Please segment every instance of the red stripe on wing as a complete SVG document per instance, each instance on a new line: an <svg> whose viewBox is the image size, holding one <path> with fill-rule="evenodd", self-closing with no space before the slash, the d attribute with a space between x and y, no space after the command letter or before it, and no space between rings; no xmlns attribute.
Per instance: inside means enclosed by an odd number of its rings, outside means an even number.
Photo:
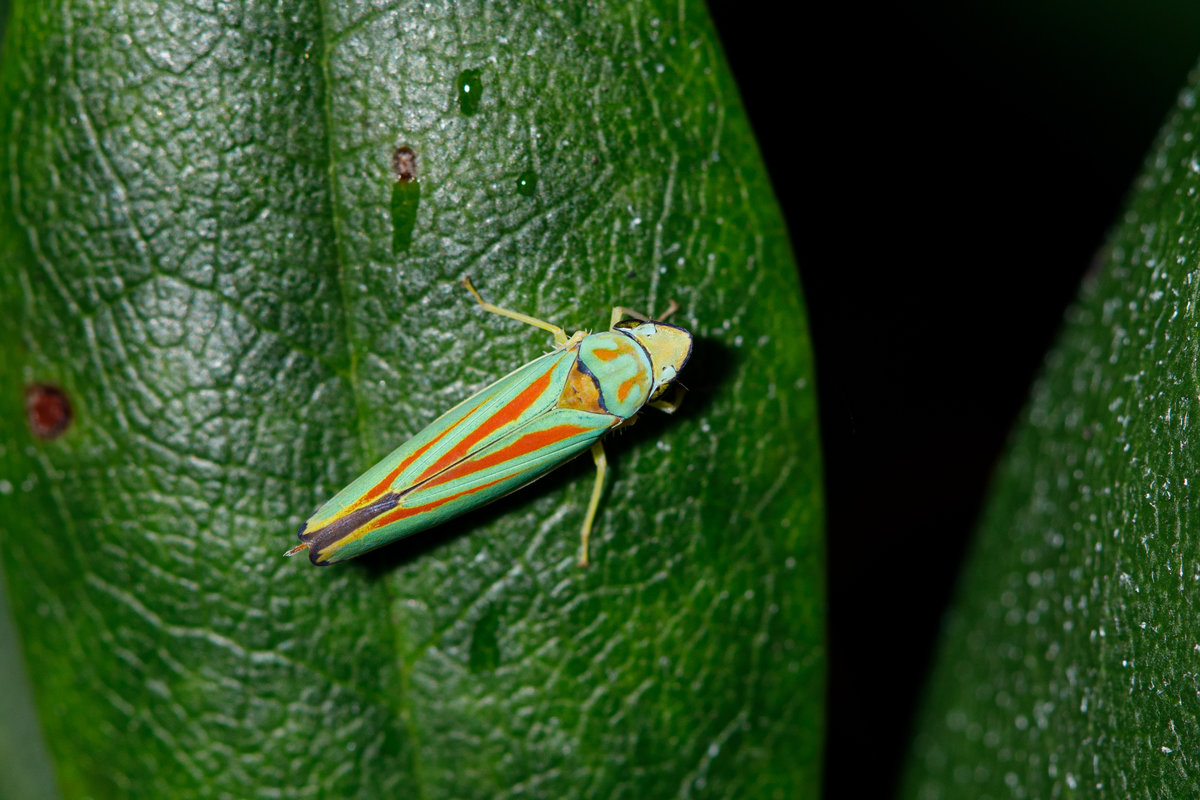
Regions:
<svg viewBox="0 0 1200 800"><path fill-rule="evenodd" d="M369 503L389 489L396 478L416 460L434 445L440 441L479 408L483 404L482 402L438 435L415 451L383 479L362 496L348 511L352 511Z"/></svg>
<svg viewBox="0 0 1200 800"><path fill-rule="evenodd" d="M502 481L509 476L504 476L486 484L478 486L436 501L409 508L399 508L378 517L371 521L352 537L356 539L370 532L397 521L430 511L469 494L485 489Z"/></svg>
<svg viewBox="0 0 1200 800"><path fill-rule="evenodd" d="M580 434L590 432L592 428L573 425L561 425L523 435L514 442L484 457L463 462L447 470L424 485L421 489L426 489L464 478L476 473L509 461L517 459Z"/></svg>
<svg viewBox="0 0 1200 800"><path fill-rule="evenodd" d="M549 386L556 364L555 364L494 414L479 425L475 430L465 437L453 448L415 479L414 483L420 483L458 461L468 454L473 447L486 437L505 425L514 422L540 398Z"/></svg>
<svg viewBox="0 0 1200 800"><path fill-rule="evenodd" d="M477 460L464 462L436 477L422 488L428 488L456 480L519 457L593 429L574 425L561 425L522 436L511 444ZM512 477L523 470L516 470L491 481L438 500L416 506L397 508L373 519L357 533L355 538L394 522L433 510L465 496L482 491Z"/></svg>

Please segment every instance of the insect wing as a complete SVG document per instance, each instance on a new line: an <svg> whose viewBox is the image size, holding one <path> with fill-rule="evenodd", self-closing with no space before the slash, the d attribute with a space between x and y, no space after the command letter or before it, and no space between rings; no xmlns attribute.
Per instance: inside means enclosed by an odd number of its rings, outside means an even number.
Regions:
<svg viewBox="0 0 1200 800"><path fill-rule="evenodd" d="M499 498L528 484L584 451L616 423L615 418L569 410L554 410L529 423L522 429L478 449L446 471L400 495L387 495L398 502L378 506L377 513L319 551L320 565L353 557L395 540L426 529Z"/></svg>
<svg viewBox="0 0 1200 800"><path fill-rule="evenodd" d="M586 449L619 421L610 415L601 415L567 409L554 409L534 419L500 439L478 449L446 471L419 485L404 495L404 505L420 506L440 504L457 505L480 493L488 496L469 505L479 505L523 486Z"/></svg>
<svg viewBox="0 0 1200 800"><path fill-rule="evenodd" d="M345 559L429 527L500 496L532 480L567 457L549 439L560 434L569 438L586 438L586 433L552 429L564 425L582 428L578 419L547 427L543 418L552 413L575 357L574 349L552 352L520 368L459 404L373 467L318 509L301 530L300 540L310 546L310 557L314 564L326 564ZM521 432L536 421L542 448L533 448L539 439L522 439ZM578 449L583 449L606 429L608 420L594 420L605 424ZM481 460L496 447L504 454L493 461ZM415 487L427 487L420 500L410 497ZM522 449L535 453L532 461L520 455ZM461 467L466 459L472 459L473 470ZM537 471L552 456L553 463Z"/></svg>

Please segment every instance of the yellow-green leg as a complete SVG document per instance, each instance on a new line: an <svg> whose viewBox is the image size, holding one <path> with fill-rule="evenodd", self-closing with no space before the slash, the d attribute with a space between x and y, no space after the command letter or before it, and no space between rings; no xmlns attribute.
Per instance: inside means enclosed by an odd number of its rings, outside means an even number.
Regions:
<svg viewBox="0 0 1200 800"><path fill-rule="evenodd" d="M522 313L503 308L484 301L473 285L469 277L464 277L462 283L474 297L484 311L516 320L539 328L548 331L554 336L555 342L560 347L567 344L570 339L562 328L553 324Z"/></svg>
<svg viewBox="0 0 1200 800"><path fill-rule="evenodd" d="M666 311L660 316L653 318L635 310L624 306L617 306L612 309L612 314L610 320L610 329L623 319L634 319L641 322L660 321L664 321L680 309L678 305L674 300L671 300Z"/></svg>
<svg viewBox="0 0 1200 800"><path fill-rule="evenodd" d="M605 453L601 443L597 442L591 446L591 451L597 470L596 478L581 533L582 545L581 557L579 563L579 567L589 567L589 541L591 531L603 490L606 470L607 466Z"/></svg>
<svg viewBox="0 0 1200 800"><path fill-rule="evenodd" d="M686 394L686 389L677 383L673 383L671 387L673 391L673 396L670 400L664 399L658 399L650 401L649 405L654 408L665 413L672 414L676 412L681 405Z"/></svg>

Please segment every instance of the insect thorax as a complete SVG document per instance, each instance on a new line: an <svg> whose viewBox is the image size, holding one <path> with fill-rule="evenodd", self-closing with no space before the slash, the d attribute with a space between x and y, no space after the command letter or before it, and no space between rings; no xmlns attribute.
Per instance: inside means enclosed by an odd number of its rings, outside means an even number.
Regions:
<svg viewBox="0 0 1200 800"><path fill-rule="evenodd" d="M574 408L595 413L606 413L625 419L634 415L647 403L653 385L650 359L644 348L630 337L620 332L608 331L589 335L580 342L577 357L559 402L560 407Z"/></svg>

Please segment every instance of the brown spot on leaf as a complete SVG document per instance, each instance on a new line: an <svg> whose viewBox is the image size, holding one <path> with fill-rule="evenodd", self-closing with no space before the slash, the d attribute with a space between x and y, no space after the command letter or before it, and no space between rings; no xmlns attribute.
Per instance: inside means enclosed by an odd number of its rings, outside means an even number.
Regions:
<svg viewBox="0 0 1200 800"><path fill-rule="evenodd" d="M394 150L392 162L395 177L398 182L410 182L415 180L417 176L416 153L407 145L402 145Z"/></svg>
<svg viewBox="0 0 1200 800"><path fill-rule="evenodd" d="M31 384L25 388L25 405L28 424L33 435L38 438L47 440L56 438L62 434L70 424L72 415L70 403L65 393L57 387L47 384Z"/></svg>

